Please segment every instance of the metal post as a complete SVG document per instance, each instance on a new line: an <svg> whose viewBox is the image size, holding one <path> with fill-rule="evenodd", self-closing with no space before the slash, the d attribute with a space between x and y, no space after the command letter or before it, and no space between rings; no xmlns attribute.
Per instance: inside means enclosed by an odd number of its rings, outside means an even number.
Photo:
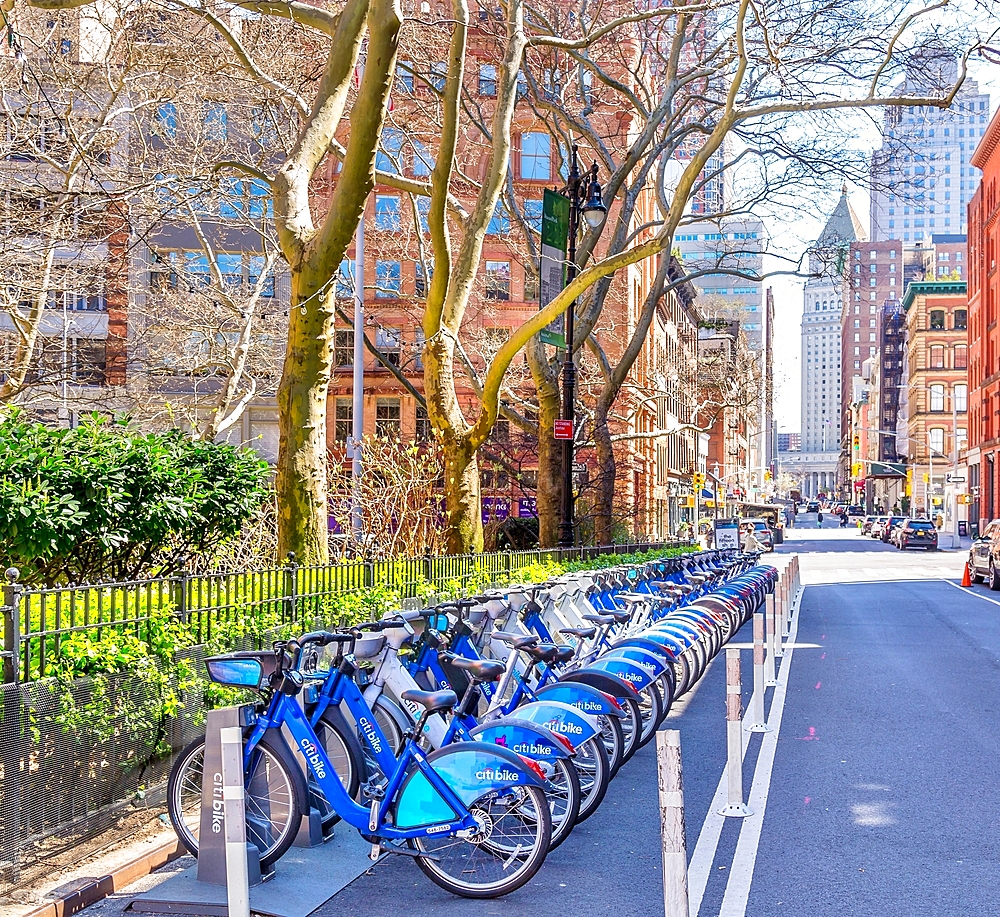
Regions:
<svg viewBox="0 0 1000 917"><path fill-rule="evenodd" d="M250 917L249 890L249 875L247 859L245 810L244 805L244 783L242 755L243 745L241 727L235 726L221 729L223 799L228 912L229 917Z"/></svg>
<svg viewBox="0 0 1000 917"><path fill-rule="evenodd" d="M765 614L759 610L753 615L753 694L752 701L753 709L752 724L749 728L749 732L766 732L770 730L765 721L764 693L765 689L765 648L764 644L765 636Z"/></svg>
<svg viewBox="0 0 1000 917"><path fill-rule="evenodd" d="M682 767L679 730L663 730L656 733L662 853L664 908L665 917L690 917L687 880L687 856L684 811Z"/></svg>
<svg viewBox="0 0 1000 917"><path fill-rule="evenodd" d="M362 442L364 434L364 229L365 215L363 210L356 233L354 323L352 435L349 445L352 462L352 506L351 510L352 534L356 549L359 554L363 538L362 503Z"/></svg>
<svg viewBox="0 0 1000 917"><path fill-rule="evenodd" d="M575 531L573 488L573 469L575 437L575 379L574 338L576 300L567 308L565 324L566 355L563 366L563 419L571 422L572 437L562 442L563 486L559 543L560 548L572 547L575 540ZM579 193L581 181L577 157L577 147L573 144L568 186L570 202L568 237L568 258L566 272L566 284L572 283L576 276L576 241L579 219Z"/></svg>
<svg viewBox="0 0 1000 917"><path fill-rule="evenodd" d="M22 842L22 813L23 781L26 771L25 753L32 750L33 744L24 742L24 730L25 720L19 683L21 671L20 607L23 587L17 582L19 571L12 567L5 571L6 581L3 585L3 678L4 684L2 702L3 721L0 725L0 758L4 769L3 792L0 804L0 821L2 825L0 844L5 859L15 865L14 877L18 875L16 866Z"/></svg>
<svg viewBox="0 0 1000 917"><path fill-rule="evenodd" d="M726 649L727 701L727 737L728 759L727 765L728 785L728 804L718 813L727 817L743 817L753 814L743 803L742 760L742 718L740 650L733 648Z"/></svg>
<svg viewBox="0 0 1000 917"><path fill-rule="evenodd" d="M775 619L775 602L773 593L768 593L765 597L766 646L764 676L766 686L773 686L777 684L775 668L776 646Z"/></svg>

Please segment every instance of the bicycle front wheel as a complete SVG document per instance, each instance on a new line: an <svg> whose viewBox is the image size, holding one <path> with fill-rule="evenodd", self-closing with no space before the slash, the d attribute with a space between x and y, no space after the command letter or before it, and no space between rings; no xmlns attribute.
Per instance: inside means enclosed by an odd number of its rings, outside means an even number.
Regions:
<svg viewBox="0 0 1000 917"><path fill-rule="evenodd" d="M265 735L255 750L245 776L246 839L259 849L261 868L265 871L287 851L294 841L304 809L307 790L302 772L282 741L272 741L269 735ZM204 736L187 745L173 766L168 784L168 813L178 837L192 855L198 856L201 813L201 798L204 767Z"/></svg>
<svg viewBox="0 0 1000 917"><path fill-rule="evenodd" d="M551 820L549 805L542 789L535 786L518 786L500 794L489 793L472 803L468 808L481 827L473 837L437 836L418 837L410 841L410 845L424 855L416 857L418 866L437 885L458 896L478 899L499 897L522 887L540 868L550 846Z"/></svg>

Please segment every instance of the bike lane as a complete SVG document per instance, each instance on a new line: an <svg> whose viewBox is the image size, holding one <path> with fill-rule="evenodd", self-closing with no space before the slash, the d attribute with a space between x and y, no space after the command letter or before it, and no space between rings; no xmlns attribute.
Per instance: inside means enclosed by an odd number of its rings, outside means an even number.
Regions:
<svg viewBox="0 0 1000 917"><path fill-rule="evenodd" d="M755 917L813 917L841 912L857 917L932 917L997 913L994 879L1000 860L1000 809L995 778L1000 742L997 714L1000 704L1000 608L979 597L939 580L808 586L803 595L786 699L746 913ZM721 912L703 907L702 915Z"/></svg>

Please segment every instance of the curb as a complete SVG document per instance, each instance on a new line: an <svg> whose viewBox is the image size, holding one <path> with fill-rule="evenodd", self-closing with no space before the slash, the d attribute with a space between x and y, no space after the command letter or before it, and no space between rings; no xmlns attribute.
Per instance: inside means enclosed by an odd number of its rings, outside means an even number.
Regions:
<svg viewBox="0 0 1000 917"><path fill-rule="evenodd" d="M64 896L29 911L24 917L68 917L122 889L128 885L187 853L180 841L171 840L127 863L108 874L92 880L82 887L75 888Z"/></svg>

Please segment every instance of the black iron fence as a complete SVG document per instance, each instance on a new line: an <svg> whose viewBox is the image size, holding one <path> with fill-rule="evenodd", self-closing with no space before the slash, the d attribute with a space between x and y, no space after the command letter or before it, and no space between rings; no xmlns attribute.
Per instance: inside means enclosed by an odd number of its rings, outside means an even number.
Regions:
<svg viewBox="0 0 1000 917"><path fill-rule="evenodd" d="M665 542L593 548L541 550L380 561L356 561L308 567L291 563L280 568L224 574L185 575L131 582L37 588L20 585L16 570L7 570L3 593L3 682L0 697L0 896L51 869L85 840L120 822L144 821L162 808L171 755L199 733L206 704L205 683L197 679L204 655L223 644L230 648L263 645L283 630L340 623L347 600L380 592L383 601L392 602L473 593L493 582L506 582L533 564L587 560L601 555L638 552L669 547ZM183 638L158 658L148 656L168 632ZM244 627L249 618L261 623L252 633ZM127 654L138 645L144 655L138 659ZM84 677L72 676L80 667L89 673Z"/></svg>

